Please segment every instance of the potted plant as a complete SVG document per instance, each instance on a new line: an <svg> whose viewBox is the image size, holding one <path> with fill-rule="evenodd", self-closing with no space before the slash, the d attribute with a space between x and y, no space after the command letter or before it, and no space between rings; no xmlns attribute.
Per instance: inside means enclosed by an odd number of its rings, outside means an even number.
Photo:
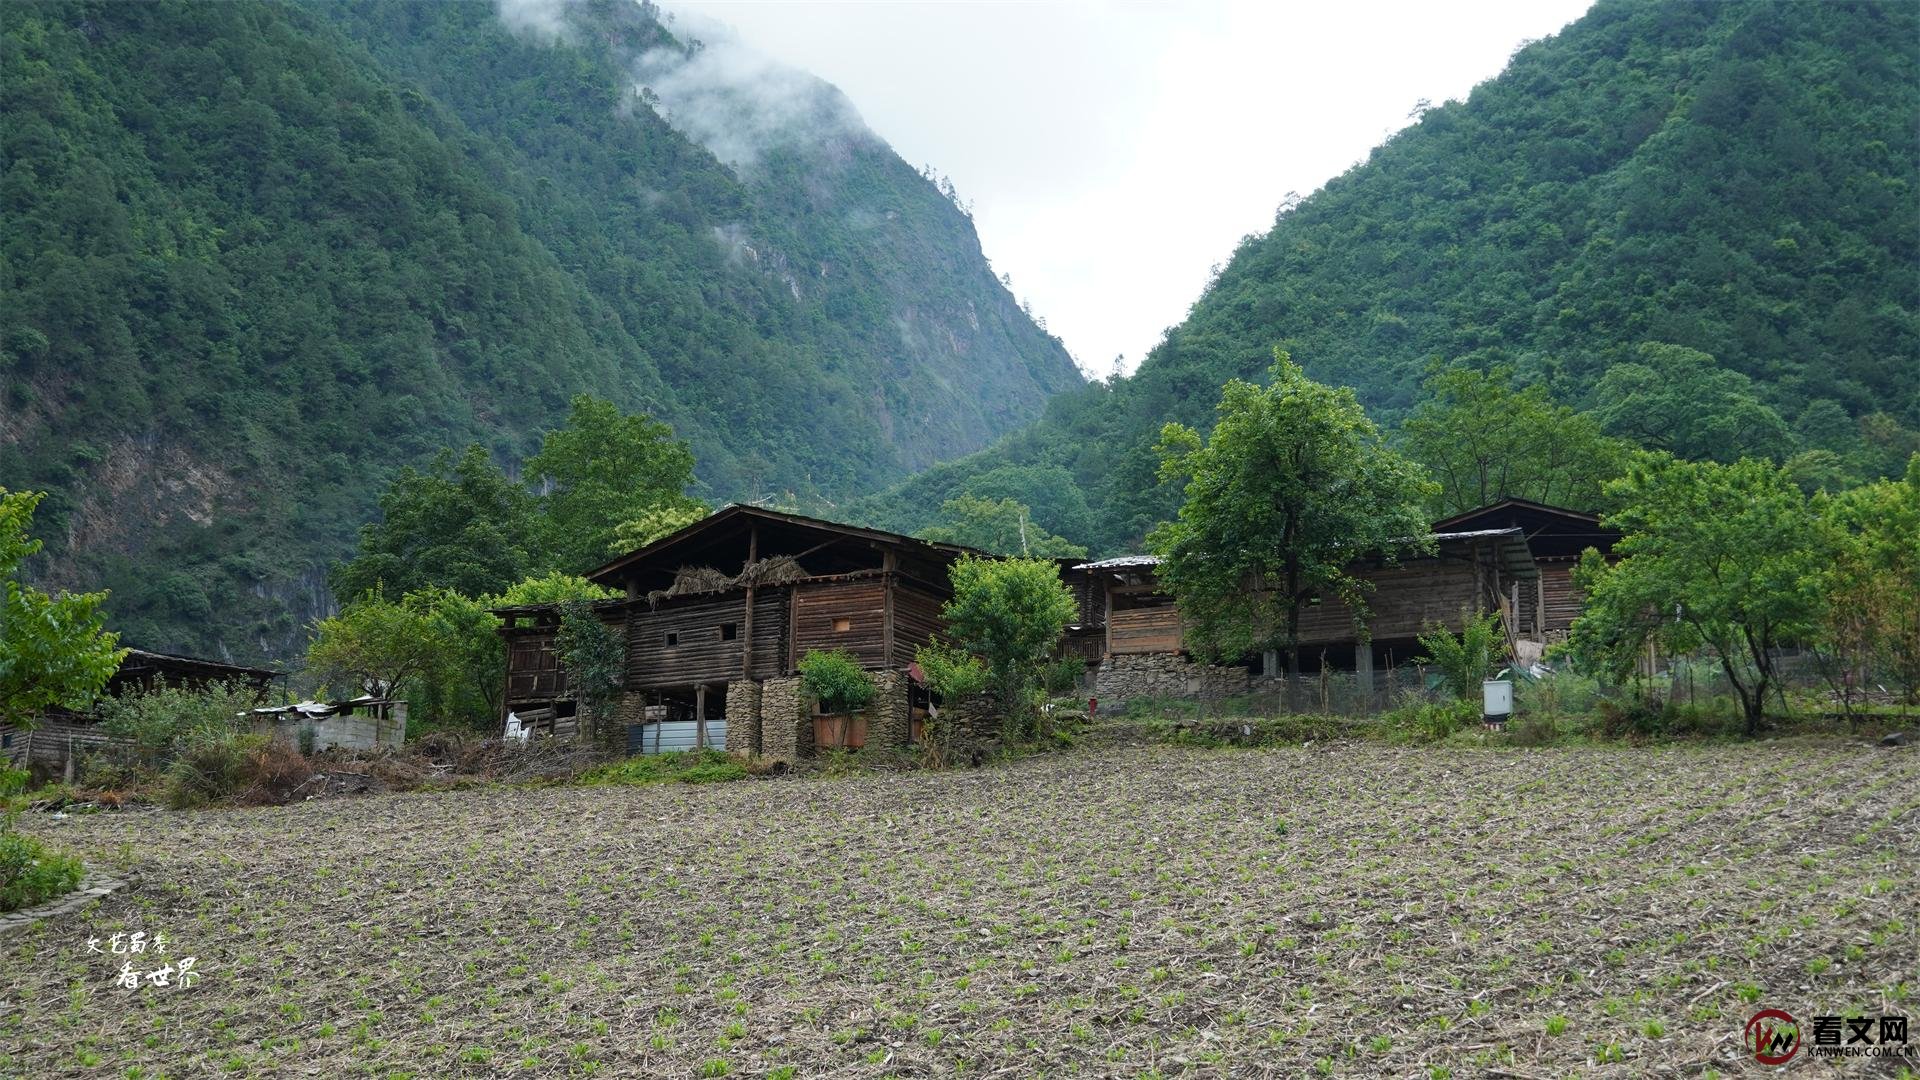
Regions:
<svg viewBox="0 0 1920 1080"><path fill-rule="evenodd" d="M813 720L815 746L823 748L857 748L864 745L867 723L862 711L872 702L876 692L874 680L848 652L837 650L831 652L811 651L797 665L805 688L817 707Z"/></svg>

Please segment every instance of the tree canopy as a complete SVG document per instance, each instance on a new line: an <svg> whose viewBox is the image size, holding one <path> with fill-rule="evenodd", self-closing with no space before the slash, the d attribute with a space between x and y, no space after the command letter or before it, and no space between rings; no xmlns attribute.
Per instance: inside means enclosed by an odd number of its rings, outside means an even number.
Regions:
<svg viewBox="0 0 1920 1080"><path fill-rule="evenodd" d="M34 492L12 492L0 487L0 722L31 726L42 712L56 706L77 710L87 708L117 670L126 652L117 647L117 636L105 630L100 609L105 593L49 595L20 580L21 563L40 550L41 542L30 535L34 512L43 496Z"/></svg>
<svg viewBox="0 0 1920 1080"><path fill-rule="evenodd" d="M1741 703L1749 734L1756 733L1769 696L1778 684L1777 650L1813 639L1825 603L1824 588L1835 555L1815 509L1780 466L1750 458L1730 464L1654 459L1638 462L1608 489L1619 508L1603 518L1606 525L1623 531L1611 564L1590 548L1576 571L1575 582L1586 594L1585 610L1571 630L1574 652L1597 669L1624 679L1652 641L1674 656L1705 648L1718 660Z"/></svg>
<svg viewBox="0 0 1920 1080"><path fill-rule="evenodd" d="M1364 581L1349 571L1356 559L1374 554L1389 560L1430 546L1423 504L1434 491L1420 468L1391 449L1348 388L1334 389L1313 381L1278 348L1267 386L1233 379L1223 389L1210 437L1176 423L1165 426L1160 443L1165 476L1186 482L1178 518L1153 532L1149 545L1162 557L1157 580L1179 602L1189 648L1209 658L1228 659L1270 648L1289 652L1289 670L1297 674L1300 606L1315 593L1338 594L1364 620Z"/></svg>

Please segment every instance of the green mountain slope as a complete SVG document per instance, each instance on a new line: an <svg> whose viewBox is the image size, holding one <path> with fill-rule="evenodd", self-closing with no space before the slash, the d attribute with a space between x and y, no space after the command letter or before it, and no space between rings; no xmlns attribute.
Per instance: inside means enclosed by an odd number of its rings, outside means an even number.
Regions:
<svg viewBox="0 0 1920 1080"><path fill-rule="evenodd" d="M1910 4L1762 4L1605 0L1558 36L1518 51L1506 71L1461 102L1432 109L1354 168L1278 217L1271 231L1244 243L1182 324L1168 333L1131 378L1056 398L1043 421L986 453L924 473L896 495L863 506L873 520L913 529L947 496L1012 463L1071 476L1099 520L1091 534L1067 534L1105 549L1128 545L1173 508L1172 493L1156 487L1150 443L1166 419L1204 426L1224 380L1259 377L1280 344L1318 380L1354 385L1374 415L1391 423L1415 401L1430 361L1512 366L1568 404L1588 405L1600 376L1651 340L1699 349L1753 380L1761 396L1795 426L1804 445L1848 448L1920 422L1920 254L1920 8Z"/></svg>
<svg viewBox="0 0 1920 1080"><path fill-rule="evenodd" d="M39 523L52 542L37 571L52 586L110 587L116 626L146 645L238 656L282 655L326 602L324 569L349 548L392 469L473 439L514 463L584 390L668 420L693 444L709 499L780 493L826 503L876 489L1033 419L1046 395L1080 383L1064 348L1030 322L993 276L965 215L868 131L827 86L808 82L808 108L831 110L831 127L769 123L755 82L742 83L733 115L693 115L680 126L712 140L735 128L789 132L728 163L659 115L673 110L640 77L724 96L727 72L673 81L703 50L675 38L651 7L603 1L546 9L564 22L557 37L504 26L491 3L81 3L1 6L5 124L0 137L0 485L51 489Z"/></svg>

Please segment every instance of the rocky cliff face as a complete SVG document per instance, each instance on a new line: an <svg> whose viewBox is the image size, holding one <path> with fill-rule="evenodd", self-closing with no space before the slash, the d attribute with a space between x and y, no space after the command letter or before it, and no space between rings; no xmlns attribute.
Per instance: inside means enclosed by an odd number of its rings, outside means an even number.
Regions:
<svg viewBox="0 0 1920 1080"><path fill-rule="evenodd" d="M114 623L145 646L248 658L290 654L331 599L312 585L348 550L391 471L447 447L478 441L511 467L562 419L569 396L586 391L669 421L695 449L703 497L716 501L776 496L823 509L985 443L1037 415L1046 396L1081 381L1063 347L1027 319L993 275L964 212L870 133L831 87L677 35L656 9L623 1L242 3L55 3L22 8L6 21L7 232L0 239L0 485L49 490L39 530L52 541L34 572L64 586L111 589Z"/></svg>

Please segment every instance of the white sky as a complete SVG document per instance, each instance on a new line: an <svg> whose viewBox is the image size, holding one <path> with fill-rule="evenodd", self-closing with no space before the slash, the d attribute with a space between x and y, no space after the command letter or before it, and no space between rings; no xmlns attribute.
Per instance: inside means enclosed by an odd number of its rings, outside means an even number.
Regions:
<svg viewBox="0 0 1920 1080"><path fill-rule="evenodd" d="M1224 263L1242 236L1266 230L1286 192L1311 193L1404 125L1419 98L1439 104L1496 75L1520 42L1550 35L1581 15L1591 0L1341 0L1167 4L1072 0L1045 3L668 0L667 8L731 24L748 46L835 83L905 160L951 175L963 200L971 200L985 253L1090 373L1103 376L1121 353L1129 370L1198 297L1214 263Z"/></svg>

